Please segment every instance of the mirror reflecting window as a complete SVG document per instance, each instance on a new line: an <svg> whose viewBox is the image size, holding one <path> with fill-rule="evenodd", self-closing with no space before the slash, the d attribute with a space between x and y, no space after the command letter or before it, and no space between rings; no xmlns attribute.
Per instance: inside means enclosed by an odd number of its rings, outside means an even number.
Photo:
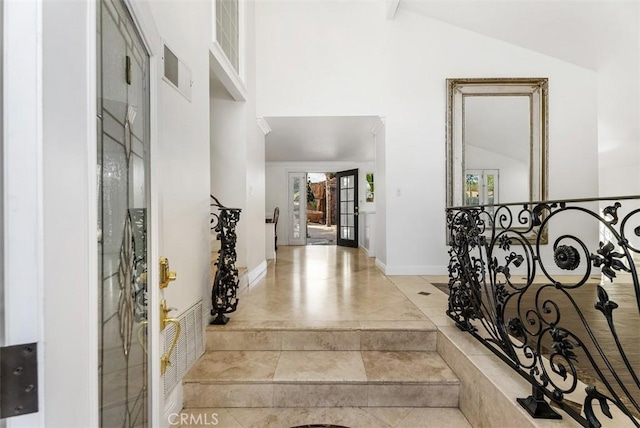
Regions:
<svg viewBox="0 0 640 428"><path fill-rule="evenodd" d="M447 79L447 207L538 201L547 199L548 151L548 78L467 78L461 79Z"/></svg>

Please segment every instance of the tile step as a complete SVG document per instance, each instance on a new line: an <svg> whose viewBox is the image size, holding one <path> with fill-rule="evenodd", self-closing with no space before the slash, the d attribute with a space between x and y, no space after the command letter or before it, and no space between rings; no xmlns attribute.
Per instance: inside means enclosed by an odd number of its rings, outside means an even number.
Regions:
<svg viewBox="0 0 640 428"><path fill-rule="evenodd" d="M183 380L184 392L184 404L186 408L213 407L458 407L459 380L436 352L374 351L212 351L206 353L187 374Z"/></svg>
<svg viewBox="0 0 640 428"><path fill-rule="evenodd" d="M277 351L297 350L388 351L436 351L437 327L429 321L353 321L331 322L268 321L258 322L232 320L225 326L208 326L206 330L206 349L210 351L252 350Z"/></svg>
<svg viewBox="0 0 640 428"><path fill-rule="evenodd" d="M356 428L407 428L428 427L451 428L471 428L470 424L459 409L451 408L407 408L397 407L391 408L369 407L365 408L353 407L335 407L331 408L191 408L183 410L180 415L175 415L172 420L177 421L182 417L183 427L204 426L209 426L215 423L220 427L231 428L246 428L250 427L273 428L304 426L325 426L330 424Z"/></svg>

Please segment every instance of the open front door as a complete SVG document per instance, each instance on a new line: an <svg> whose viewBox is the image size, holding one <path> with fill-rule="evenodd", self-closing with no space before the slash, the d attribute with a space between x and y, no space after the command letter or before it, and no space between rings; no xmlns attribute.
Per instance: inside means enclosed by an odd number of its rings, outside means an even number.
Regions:
<svg viewBox="0 0 640 428"><path fill-rule="evenodd" d="M358 169L344 171L336 173L337 181L337 222L338 230L337 242L339 246L344 246L358 248Z"/></svg>

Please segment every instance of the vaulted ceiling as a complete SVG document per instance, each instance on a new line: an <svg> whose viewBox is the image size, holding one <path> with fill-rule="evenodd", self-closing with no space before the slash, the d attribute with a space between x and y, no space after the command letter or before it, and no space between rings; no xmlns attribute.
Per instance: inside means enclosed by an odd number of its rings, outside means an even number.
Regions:
<svg viewBox="0 0 640 428"><path fill-rule="evenodd" d="M599 0L559 0L549 1L515 0L490 1L486 0L399 0L399 9L450 24L578 65L585 68L597 71L605 67L632 67L638 71L640 54L640 1ZM370 131L380 121L376 116L361 117L271 117L265 118L272 130L266 140L266 161L335 161L340 160L373 161L375 149Z"/></svg>
<svg viewBox="0 0 640 428"><path fill-rule="evenodd" d="M516 45L590 69L597 70L610 61L619 59L619 55L637 55L640 42L638 29L640 18L640 2L636 0L630 1L611 0L603 1L582 0L560 1L540 1L522 0L496 1L474 0L400 0L399 8L409 11Z"/></svg>

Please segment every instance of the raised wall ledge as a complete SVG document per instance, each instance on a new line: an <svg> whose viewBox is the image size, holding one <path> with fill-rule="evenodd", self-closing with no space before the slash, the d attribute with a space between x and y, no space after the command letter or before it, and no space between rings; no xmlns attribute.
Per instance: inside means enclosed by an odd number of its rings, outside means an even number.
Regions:
<svg viewBox="0 0 640 428"><path fill-rule="evenodd" d="M436 350L460 380L459 408L472 426L477 427L562 428L577 428L582 426L565 412L555 407L553 408L564 417L560 420L534 419L516 402L516 398L528 397L531 393L531 385L490 350L467 333L458 329L453 321L446 314L448 296L429 282L447 282L447 276L422 276L424 283L404 285L395 284L423 313L438 328ZM614 418L609 419L596 410L599 418L607 428L625 428L630 426L629 420L616 406L609 406ZM575 392L566 396L569 401L582 403L586 394L584 390L586 386L580 380ZM417 289L430 293L427 300L414 291ZM598 406L594 401L594 409Z"/></svg>
<svg viewBox="0 0 640 428"><path fill-rule="evenodd" d="M244 83L231 64L221 47L217 42L213 42L209 48L210 58L210 70L223 85L235 101L247 101L247 92Z"/></svg>
<svg viewBox="0 0 640 428"><path fill-rule="evenodd" d="M562 420L534 419L516 402L516 398L525 398L531 394L531 385L507 365L490 350L467 333L459 330L442 309L442 316L432 320L438 328L437 351L461 381L459 408L473 427L495 427L512 426L537 428L582 427L579 423L560 409L552 406L554 410L562 415ZM617 428L629 427L630 421L616 406L609 406L614 418L609 419L597 410L598 416L606 427ZM583 403L586 385L579 381L575 392L566 396L569 401ZM594 402L594 408L598 407Z"/></svg>

